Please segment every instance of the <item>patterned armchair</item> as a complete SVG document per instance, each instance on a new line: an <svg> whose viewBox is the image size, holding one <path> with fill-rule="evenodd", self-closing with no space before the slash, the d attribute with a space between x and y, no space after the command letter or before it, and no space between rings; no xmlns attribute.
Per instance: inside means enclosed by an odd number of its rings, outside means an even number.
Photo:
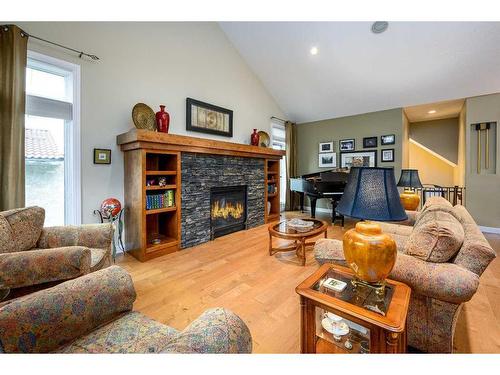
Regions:
<svg viewBox="0 0 500 375"><path fill-rule="evenodd" d="M0 352L9 353L152 353L252 353L252 339L247 326L237 315L223 308L213 308L206 311L181 332L131 310L136 296L131 278L127 272L118 266L111 267L60 284L54 287L47 289L0 304Z"/></svg>
<svg viewBox="0 0 500 375"><path fill-rule="evenodd" d="M424 352L437 353L448 353L453 351L453 338L457 319L463 304L472 298L479 286L479 278L491 261L497 256L466 209L460 205L453 207L445 200L432 199L428 200L417 216L414 227L382 223L383 230L394 238L398 251L396 263L389 277L411 286L412 290L407 324L409 345ZM347 266L345 260L341 241L330 239L323 239L316 242L314 250L316 260L321 264L329 262ZM448 251L451 245L459 249L451 255ZM430 251L431 247L440 251Z"/></svg>
<svg viewBox="0 0 500 375"><path fill-rule="evenodd" d="M57 282L68 280L107 267L111 264L111 252L113 229L112 224L103 224L74 226L52 227L43 228L45 213L44 209L39 207L24 208L0 212L0 295L12 290L11 297L52 285Z"/></svg>

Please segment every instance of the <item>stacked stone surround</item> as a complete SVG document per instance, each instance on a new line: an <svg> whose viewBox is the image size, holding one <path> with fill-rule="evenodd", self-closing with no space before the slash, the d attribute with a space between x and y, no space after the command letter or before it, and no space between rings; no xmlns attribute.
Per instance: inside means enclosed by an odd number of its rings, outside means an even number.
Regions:
<svg viewBox="0 0 500 375"><path fill-rule="evenodd" d="M252 228L264 223L264 212L265 208L264 195L265 190L264 159L255 158L200 154L181 152L181 248L186 248L210 241L210 187L221 187L247 185L247 227Z"/></svg>

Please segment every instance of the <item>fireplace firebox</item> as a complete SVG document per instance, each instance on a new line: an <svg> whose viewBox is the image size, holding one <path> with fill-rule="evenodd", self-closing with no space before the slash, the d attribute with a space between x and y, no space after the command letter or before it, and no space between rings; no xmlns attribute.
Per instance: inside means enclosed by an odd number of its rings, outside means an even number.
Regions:
<svg viewBox="0 0 500 375"><path fill-rule="evenodd" d="M210 188L210 227L211 239L215 238L237 231L246 229L247 225L247 185L239 186L217 187Z"/></svg>

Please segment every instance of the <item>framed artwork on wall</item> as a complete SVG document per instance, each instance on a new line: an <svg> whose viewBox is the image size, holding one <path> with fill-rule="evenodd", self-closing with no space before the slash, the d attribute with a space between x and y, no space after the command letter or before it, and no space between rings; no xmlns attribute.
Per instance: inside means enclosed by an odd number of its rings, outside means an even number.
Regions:
<svg viewBox="0 0 500 375"><path fill-rule="evenodd" d="M391 135L382 135L381 138L381 145L391 145L395 144L395 135L393 134L389 134Z"/></svg>
<svg viewBox="0 0 500 375"><path fill-rule="evenodd" d="M336 155L336 153L331 152L333 153L320 153L319 156L319 167L324 168L328 167L329 168L335 168L337 164Z"/></svg>
<svg viewBox="0 0 500 375"><path fill-rule="evenodd" d="M191 98L187 98L186 103L186 130L219 135L229 137L233 137L233 111L231 110L200 101Z"/></svg>
<svg viewBox="0 0 500 375"><path fill-rule="evenodd" d="M354 151L355 149L355 139L347 139L343 140L340 140L339 143L339 147L340 151Z"/></svg>
<svg viewBox="0 0 500 375"><path fill-rule="evenodd" d="M394 149L382 149L381 152L381 162L394 162Z"/></svg>
<svg viewBox="0 0 500 375"><path fill-rule="evenodd" d="M319 153L329 153L333 152L333 142L320 142L319 145Z"/></svg>
<svg viewBox="0 0 500 375"><path fill-rule="evenodd" d="M363 167L377 167L377 151L351 151L349 152L340 152L340 168Z"/></svg>
<svg viewBox="0 0 500 375"><path fill-rule="evenodd" d="M376 137L366 137L364 138L363 139L363 148L374 148L378 146L378 138Z"/></svg>
<svg viewBox="0 0 500 375"><path fill-rule="evenodd" d="M109 149L93 149L94 157L94 164L111 164L111 150Z"/></svg>

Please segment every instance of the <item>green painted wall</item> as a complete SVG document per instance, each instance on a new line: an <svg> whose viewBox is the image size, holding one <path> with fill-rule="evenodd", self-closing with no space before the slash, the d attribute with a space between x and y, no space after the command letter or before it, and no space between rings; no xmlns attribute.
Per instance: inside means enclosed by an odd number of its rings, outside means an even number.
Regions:
<svg viewBox="0 0 500 375"><path fill-rule="evenodd" d="M340 166L339 140L353 138L356 142L356 150L363 150L363 137L378 136L378 147L364 150L377 150L377 165L383 167L394 167L396 179L399 179L402 164L403 130L403 112L401 108L339 118L299 124L297 132L297 143L298 175L331 169L318 167L318 150L320 142L329 142L334 141L334 150L337 154L337 165ZM380 149L395 148L395 163L381 162ZM397 144L388 146L380 147L380 135L395 134ZM318 201L318 207L328 208L326 199Z"/></svg>
<svg viewBox="0 0 500 375"><path fill-rule="evenodd" d="M458 163L459 133L459 118L449 118L445 119L417 122L410 124L410 137L419 143L442 156L451 162L456 164Z"/></svg>

